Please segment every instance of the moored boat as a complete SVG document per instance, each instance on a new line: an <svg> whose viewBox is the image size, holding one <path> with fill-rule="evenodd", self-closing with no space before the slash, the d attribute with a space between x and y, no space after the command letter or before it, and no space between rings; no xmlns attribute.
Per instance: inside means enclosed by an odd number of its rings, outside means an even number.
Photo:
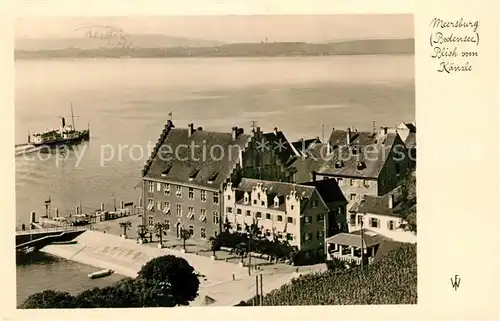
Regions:
<svg viewBox="0 0 500 321"><path fill-rule="evenodd" d="M106 269L104 270L98 271L90 274L87 276L91 279L93 279L105 277L110 275L114 273L114 271L110 269Z"/></svg>

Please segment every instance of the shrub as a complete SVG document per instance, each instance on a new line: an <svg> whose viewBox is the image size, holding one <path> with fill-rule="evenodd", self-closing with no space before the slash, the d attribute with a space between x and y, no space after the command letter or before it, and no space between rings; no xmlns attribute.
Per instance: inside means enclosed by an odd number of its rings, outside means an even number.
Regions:
<svg viewBox="0 0 500 321"><path fill-rule="evenodd" d="M364 269L356 268L341 272L330 271L305 275L292 280L289 284L283 286L265 296L263 304L272 306L289 305L344 305L367 304L417 304L417 278L416 245L412 244L405 244L390 252L378 262L369 265Z"/></svg>

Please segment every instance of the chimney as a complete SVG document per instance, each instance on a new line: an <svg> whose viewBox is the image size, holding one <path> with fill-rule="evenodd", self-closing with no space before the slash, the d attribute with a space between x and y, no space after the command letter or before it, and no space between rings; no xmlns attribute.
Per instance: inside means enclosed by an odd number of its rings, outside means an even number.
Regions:
<svg viewBox="0 0 500 321"><path fill-rule="evenodd" d="M351 143L351 128L349 128L351 127L347 128L346 141L347 145L350 145Z"/></svg>
<svg viewBox="0 0 500 321"><path fill-rule="evenodd" d="M278 135L278 131L277 126L276 128L275 126L273 131L276 136Z"/></svg>
<svg viewBox="0 0 500 321"><path fill-rule="evenodd" d="M394 196L393 194L389 194L389 200L388 205L389 209L392 209L394 205Z"/></svg>
<svg viewBox="0 0 500 321"><path fill-rule="evenodd" d="M381 127L381 131L379 132L383 135L386 135L388 130L388 128L386 127Z"/></svg>
<svg viewBox="0 0 500 321"><path fill-rule="evenodd" d="M311 174L312 182L316 182L317 174L315 171L312 171Z"/></svg>
<svg viewBox="0 0 500 321"><path fill-rule="evenodd" d="M189 137L193 136L194 132L194 124L192 123L188 125L188 135Z"/></svg>
<svg viewBox="0 0 500 321"><path fill-rule="evenodd" d="M238 127L232 127L232 140L236 140L238 136Z"/></svg>

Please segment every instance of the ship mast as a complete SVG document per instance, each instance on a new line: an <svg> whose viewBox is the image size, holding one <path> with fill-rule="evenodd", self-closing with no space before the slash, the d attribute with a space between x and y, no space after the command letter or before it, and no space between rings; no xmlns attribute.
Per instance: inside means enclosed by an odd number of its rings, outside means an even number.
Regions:
<svg viewBox="0 0 500 321"><path fill-rule="evenodd" d="M76 130L74 120L73 108L72 103L70 103L71 109L71 114L72 122L73 130Z"/></svg>

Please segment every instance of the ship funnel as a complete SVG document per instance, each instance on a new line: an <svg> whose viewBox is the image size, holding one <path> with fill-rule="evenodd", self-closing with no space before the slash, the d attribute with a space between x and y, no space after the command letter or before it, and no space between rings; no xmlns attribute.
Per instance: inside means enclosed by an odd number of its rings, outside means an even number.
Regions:
<svg viewBox="0 0 500 321"><path fill-rule="evenodd" d="M62 126L64 129L65 125L65 118L63 117L61 117Z"/></svg>

